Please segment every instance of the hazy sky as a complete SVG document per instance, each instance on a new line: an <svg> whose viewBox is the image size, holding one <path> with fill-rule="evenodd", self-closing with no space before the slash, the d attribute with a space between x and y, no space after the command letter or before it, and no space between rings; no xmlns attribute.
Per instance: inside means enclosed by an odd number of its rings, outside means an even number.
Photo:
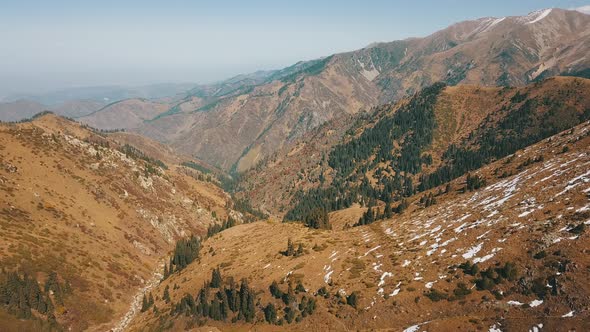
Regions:
<svg viewBox="0 0 590 332"><path fill-rule="evenodd" d="M481 1L467 0L397 1L393 0L333 1L308 0L192 1L124 1L0 0L0 97L9 93L60 89L65 87L115 84L138 85L160 82L195 82L204 83L226 78L235 74L282 67L295 62L359 48L375 41L389 41L414 36L423 36L461 20L490 16L522 15L536 9L550 7L573 8L589 4L590 0L506 0Z"/></svg>

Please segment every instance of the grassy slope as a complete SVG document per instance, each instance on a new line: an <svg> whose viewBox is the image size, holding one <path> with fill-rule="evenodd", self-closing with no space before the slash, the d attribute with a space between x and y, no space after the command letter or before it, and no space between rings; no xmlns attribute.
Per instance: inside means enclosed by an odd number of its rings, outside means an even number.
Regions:
<svg viewBox="0 0 590 332"><path fill-rule="evenodd" d="M215 211L220 218L225 218L229 209L229 198L221 189L209 183L199 181L177 170L177 166L172 165L160 175L146 174L144 161L127 158L114 149L115 143L71 122L51 115L47 115L30 123L0 126L0 165L0 238L0 267L9 270L15 270L35 276L42 284L49 271L57 271L60 279L72 283L73 294L67 299L64 308L56 308L58 322L75 330L91 327L98 330L107 328L126 311L136 290L157 271L160 258L165 257L178 237L192 233L202 234L214 220L210 211ZM110 144L110 148L83 142L82 139ZM100 158L94 156L97 150Z"/></svg>
<svg viewBox="0 0 590 332"><path fill-rule="evenodd" d="M411 198L412 205L404 214L372 225L344 230L323 231L307 229L297 224L279 224L257 223L240 226L224 231L206 242L200 261L191 265L183 272L168 279L154 293L161 294L165 286L177 284L180 288L171 292L172 301L178 301L185 293L196 294L213 267L221 266L222 275L250 279L250 285L258 290L261 306L270 301L268 287L272 281L301 280L311 293L325 285L331 293L360 291L361 299L358 309L339 303L333 296L327 300L318 297L319 308L312 316L289 328L297 330L318 329L345 330L364 328L392 328L398 330L417 324L424 324L422 328L429 331L486 329L500 322L503 329L526 330L542 322L547 329L588 328L588 296L590 289L585 282L590 276L585 268L590 262L584 253L587 249L587 232L576 236L565 229L587 221L589 166L590 123L586 123L573 130L562 133L479 170L477 174L487 179L488 186L475 192L462 193L465 177L453 181L451 192L437 197L438 204L423 209L418 203L419 196ZM504 297L496 299L490 292L474 290L462 300L433 302L425 296L430 287L451 295L459 282L464 282L470 288L475 279L456 268L456 264L484 259L480 264L481 269L514 261L519 272L520 281L500 283L495 289L504 292ZM541 305L534 307L509 305L509 300L527 303L540 299L540 295L530 291L530 286L536 282L546 282L555 277L559 285L556 295L545 294ZM285 250L287 237L305 246L306 254L296 258L283 257L278 251ZM146 326L157 327L156 318L151 312L141 315L133 324L133 330L143 330ZM259 323L231 325L234 330L277 330L275 326ZM174 328L182 328L187 321L185 317L173 318ZM529 159L544 156L544 162L519 167ZM156 300L162 318L167 320L166 304ZM549 254L543 258L534 260L533 255L544 250ZM230 326L225 323L207 323L223 330ZM515 173L506 179L498 177L503 171ZM575 315L569 319L560 317L573 310ZM332 218L343 218L347 212L341 211ZM561 153L566 144L570 151Z"/></svg>

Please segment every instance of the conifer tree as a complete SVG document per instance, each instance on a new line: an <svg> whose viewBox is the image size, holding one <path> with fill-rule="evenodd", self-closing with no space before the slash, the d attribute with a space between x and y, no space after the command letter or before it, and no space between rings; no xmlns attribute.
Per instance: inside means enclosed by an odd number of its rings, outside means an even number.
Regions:
<svg viewBox="0 0 590 332"><path fill-rule="evenodd" d="M302 243L299 243L297 250L295 254L296 256L300 256L303 255L304 251Z"/></svg>
<svg viewBox="0 0 590 332"><path fill-rule="evenodd" d="M270 286L269 289L272 296L278 299L282 298L283 293L282 292L279 287L277 282L275 281L273 281Z"/></svg>
<svg viewBox="0 0 590 332"><path fill-rule="evenodd" d="M148 300L145 294L145 292L142 299L142 303L141 312L144 312L149 309L149 305Z"/></svg>
<svg viewBox="0 0 590 332"><path fill-rule="evenodd" d="M163 293L163 297L162 297L165 301L167 303L171 302L170 301L169 286L170 285L166 285L166 286Z"/></svg>
<svg viewBox="0 0 590 332"><path fill-rule="evenodd" d="M384 218L388 219L392 217L393 215L393 210L391 206L391 203L388 201L386 204L384 211Z"/></svg>
<svg viewBox="0 0 590 332"><path fill-rule="evenodd" d="M296 289L295 287L295 292L298 293L302 292L306 292L306 290L302 283L301 282L300 280L297 284Z"/></svg>
<svg viewBox="0 0 590 332"><path fill-rule="evenodd" d="M163 279L165 279L169 277L170 273L169 269L168 268L168 264L166 263L164 267L163 275Z"/></svg>
<svg viewBox="0 0 590 332"><path fill-rule="evenodd" d="M154 299L152 294L151 292L149 293L148 306L151 307L154 303Z"/></svg>
<svg viewBox="0 0 590 332"><path fill-rule="evenodd" d="M272 324L276 324L276 320L277 312L275 307L272 303L268 303L266 307L264 309L265 319L268 323Z"/></svg>
<svg viewBox="0 0 590 332"><path fill-rule="evenodd" d="M286 253L286 256L293 256L295 252L295 250L292 242L290 238L289 237L288 241Z"/></svg>
<svg viewBox="0 0 590 332"><path fill-rule="evenodd" d="M222 279L219 267L218 267L212 270L212 276L210 284L211 289L212 288L220 288L222 283Z"/></svg>

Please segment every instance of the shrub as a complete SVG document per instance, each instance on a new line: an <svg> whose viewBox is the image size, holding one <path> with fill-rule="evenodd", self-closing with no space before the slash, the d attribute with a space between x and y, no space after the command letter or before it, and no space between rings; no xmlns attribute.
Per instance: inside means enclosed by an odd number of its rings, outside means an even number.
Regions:
<svg viewBox="0 0 590 332"><path fill-rule="evenodd" d="M434 289L432 289L427 293L424 295L429 298L431 301L436 302L446 299L448 299L448 295L445 293L438 291Z"/></svg>

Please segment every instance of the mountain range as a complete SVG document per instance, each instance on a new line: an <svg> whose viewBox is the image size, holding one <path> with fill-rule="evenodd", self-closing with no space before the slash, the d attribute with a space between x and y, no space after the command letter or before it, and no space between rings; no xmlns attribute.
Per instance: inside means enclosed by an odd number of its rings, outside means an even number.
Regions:
<svg viewBox="0 0 590 332"><path fill-rule="evenodd" d="M143 123L134 131L170 145L179 150L227 170L241 172L249 169L284 146L288 145L325 122L343 114L356 114L375 105L400 99L438 81L444 81L451 85L462 84L521 86L557 74L587 76L590 16L578 12L555 9L533 12L525 17L488 18L458 23L424 38L415 38L387 43L379 43L360 50L296 64L275 72L242 76L208 90L197 90L159 115ZM120 122L115 118L109 128Z"/></svg>
<svg viewBox="0 0 590 332"><path fill-rule="evenodd" d="M142 89L94 88L7 101L0 105L0 318L1 331L251 331L306 330L461 331L584 331L590 329L590 266L587 228L590 218L590 16L578 11L546 8L520 17L485 18L458 23L426 37L372 44L362 49L301 62L279 70L261 71L206 85L165 85Z"/></svg>

